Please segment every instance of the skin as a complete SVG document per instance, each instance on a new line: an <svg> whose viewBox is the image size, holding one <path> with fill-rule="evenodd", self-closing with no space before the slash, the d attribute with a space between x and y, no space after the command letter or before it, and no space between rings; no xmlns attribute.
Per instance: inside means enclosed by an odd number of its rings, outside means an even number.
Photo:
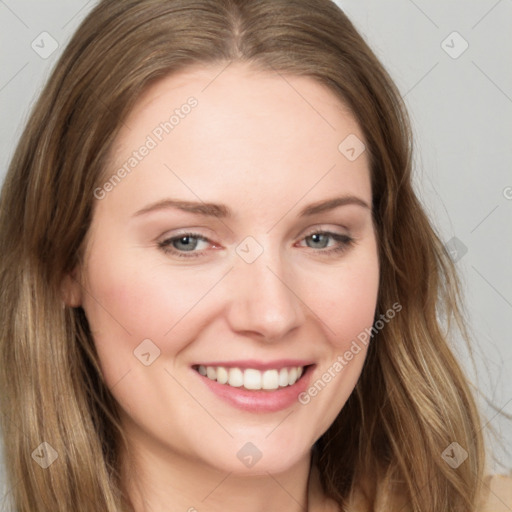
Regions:
<svg viewBox="0 0 512 512"><path fill-rule="evenodd" d="M354 195L371 205L370 170L366 152L351 162L337 148L350 133L364 140L356 120L330 91L310 78L283 76L242 64L192 68L158 81L145 92L125 122L114 149L112 167L107 170L107 179L143 144L149 134L191 95L200 103L104 198L96 201L82 265L64 287L67 304L83 306L90 324L106 384L118 401L130 449L122 454L124 480L138 511L191 510L300 511L309 502L309 511L336 509L324 496L316 479L309 477L312 445L331 425L357 383L367 350L363 348L308 405L297 403L285 410L257 414L237 409L221 400L206 387L191 366L201 361L248 359L271 361L283 358L309 358L316 363L311 382L315 382L348 348L357 335L373 323L378 291L379 267L376 238L370 209L352 203L302 219L298 214L305 206L337 196ZM233 210L233 217L224 219L196 215L171 208L135 216L143 207L166 198L221 203ZM157 243L188 231L198 233L209 241L192 240L197 257L186 258L164 252ZM144 339L152 339L161 355L146 367L132 353ZM250 235L262 246L263 253L250 265L235 250ZM310 235L324 230L351 237L356 241L338 254L325 252L342 244L331 237L314 241ZM250 469L240 462L236 453L249 441L262 452L262 458ZM174 250L187 253L185 247L177 241Z"/></svg>

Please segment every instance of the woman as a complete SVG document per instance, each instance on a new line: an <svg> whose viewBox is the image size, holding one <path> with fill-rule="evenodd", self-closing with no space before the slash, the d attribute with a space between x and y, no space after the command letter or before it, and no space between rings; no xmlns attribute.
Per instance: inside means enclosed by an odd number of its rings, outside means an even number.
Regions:
<svg viewBox="0 0 512 512"><path fill-rule="evenodd" d="M0 218L2 311L1 330L3 427L7 465L16 511L272 510L346 510L477 511L490 506L480 419L470 388L454 357L438 314L454 319L464 334L455 269L411 188L411 130L399 94L384 69L342 12L331 1L153 0L101 1L79 28L59 62L23 134L4 185Z"/></svg>

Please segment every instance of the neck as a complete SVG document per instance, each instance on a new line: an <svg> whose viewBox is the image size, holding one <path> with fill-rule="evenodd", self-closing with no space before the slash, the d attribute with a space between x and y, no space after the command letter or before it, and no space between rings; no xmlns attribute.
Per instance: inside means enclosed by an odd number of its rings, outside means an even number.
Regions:
<svg viewBox="0 0 512 512"><path fill-rule="evenodd" d="M135 512L165 512L171 510L194 512L224 512L244 510L246 512L317 512L330 510L328 502L323 495L319 478L316 469L311 467L311 457L309 453L285 472L274 474L267 472L250 476L220 471L199 461L173 454L165 454L147 451L143 454L131 452L129 456L122 455L122 470L123 485L134 506Z"/></svg>

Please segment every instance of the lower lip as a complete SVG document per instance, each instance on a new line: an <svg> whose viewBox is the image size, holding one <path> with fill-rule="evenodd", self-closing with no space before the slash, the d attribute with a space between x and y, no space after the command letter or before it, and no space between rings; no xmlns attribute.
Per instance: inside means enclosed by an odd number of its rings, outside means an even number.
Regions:
<svg viewBox="0 0 512 512"><path fill-rule="evenodd" d="M306 367L300 379L295 384L276 390L247 390L242 387L233 387L226 384L221 384L202 375L193 369L194 373L204 382L213 393L226 402L235 407L242 410L252 412L274 412L286 409L298 402L298 395L306 390L309 382L314 365Z"/></svg>

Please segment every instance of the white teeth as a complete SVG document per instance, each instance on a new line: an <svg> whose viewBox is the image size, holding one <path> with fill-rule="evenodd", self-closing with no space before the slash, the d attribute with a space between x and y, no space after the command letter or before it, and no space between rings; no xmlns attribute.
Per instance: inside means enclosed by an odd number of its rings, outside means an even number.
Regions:
<svg viewBox="0 0 512 512"><path fill-rule="evenodd" d="M288 386L288 371L286 368L282 368L279 372L278 382L280 387Z"/></svg>
<svg viewBox="0 0 512 512"><path fill-rule="evenodd" d="M222 384L226 384L227 383L229 379L229 375L227 371L224 367L217 367L217 381Z"/></svg>
<svg viewBox="0 0 512 512"><path fill-rule="evenodd" d="M256 390L261 389L262 385L262 375L260 371L255 369L246 369L244 372L244 387L247 389Z"/></svg>
<svg viewBox="0 0 512 512"><path fill-rule="evenodd" d="M239 368L229 368L218 366L218 367L199 365L196 370L202 375L221 384L226 384L233 387L243 387L249 390L273 390L284 387L291 386L301 377L304 371L304 367L293 367L277 369L273 369L262 371L250 368L243 371Z"/></svg>
<svg viewBox="0 0 512 512"><path fill-rule="evenodd" d="M239 387L243 386L244 382L244 377L242 371L238 368L233 368L229 369L229 375L228 384L231 386L235 387Z"/></svg>
<svg viewBox="0 0 512 512"><path fill-rule="evenodd" d="M267 390L276 389L279 387L278 376L278 371L276 370L267 370L263 373L262 380L262 387Z"/></svg>

